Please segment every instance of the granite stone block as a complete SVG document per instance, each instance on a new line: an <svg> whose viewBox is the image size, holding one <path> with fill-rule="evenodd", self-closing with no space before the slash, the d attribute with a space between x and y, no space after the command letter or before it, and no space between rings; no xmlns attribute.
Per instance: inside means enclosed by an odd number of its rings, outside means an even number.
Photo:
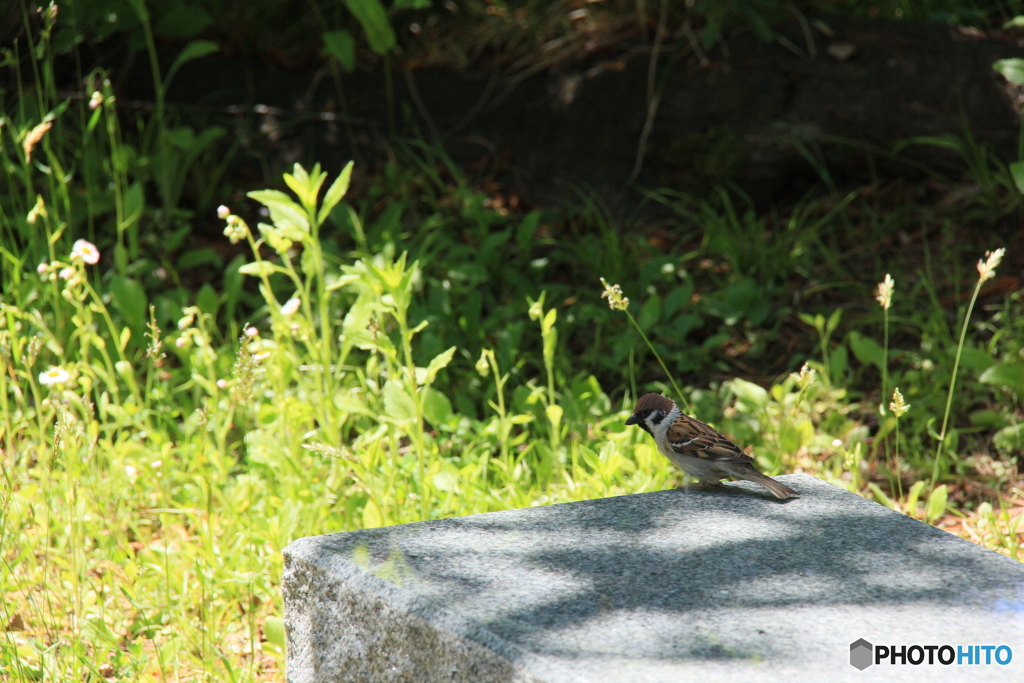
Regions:
<svg viewBox="0 0 1024 683"><path fill-rule="evenodd" d="M803 495L781 503L755 484L736 482L714 489L678 489L297 539L285 549L284 591L289 683L340 681L588 682L870 680L1024 680L1024 565L805 474L778 477ZM898 656L875 663L869 654L891 646ZM923 652L923 663L900 663L900 646L912 661ZM949 665L937 660L952 651L960 658Z"/></svg>

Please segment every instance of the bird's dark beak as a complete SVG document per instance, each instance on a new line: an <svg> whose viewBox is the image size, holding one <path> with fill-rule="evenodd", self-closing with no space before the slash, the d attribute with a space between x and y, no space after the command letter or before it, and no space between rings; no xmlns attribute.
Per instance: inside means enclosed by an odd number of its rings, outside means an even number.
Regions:
<svg viewBox="0 0 1024 683"><path fill-rule="evenodd" d="M627 425L636 425L640 423L640 420L637 414L634 413L629 417L625 423Z"/></svg>

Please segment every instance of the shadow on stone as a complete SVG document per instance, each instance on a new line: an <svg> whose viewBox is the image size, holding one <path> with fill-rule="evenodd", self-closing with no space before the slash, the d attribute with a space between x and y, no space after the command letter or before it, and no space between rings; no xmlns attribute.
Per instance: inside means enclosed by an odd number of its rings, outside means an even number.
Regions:
<svg viewBox="0 0 1024 683"><path fill-rule="evenodd" d="M756 495L732 495L727 488L757 490L746 482L728 484L726 491L692 489L657 492L301 539L287 547L284 585L289 644L289 681L370 680L523 681L669 681L697 675L729 680L853 677L849 645L860 638L884 644L1017 644L1024 633L1024 566L807 475L780 477L803 495L785 506ZM971 675L1006 679L1012 665L971 668ZM923 675L922 668L893 666L887 677Z"/></svg>

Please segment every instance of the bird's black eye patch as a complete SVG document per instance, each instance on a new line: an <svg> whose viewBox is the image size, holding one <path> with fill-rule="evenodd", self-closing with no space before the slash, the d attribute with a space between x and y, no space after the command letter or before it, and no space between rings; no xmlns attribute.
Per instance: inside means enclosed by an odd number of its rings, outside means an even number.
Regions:
<svg viewBox="0 0 1024 683"><path fill-rule="evenodd" d="M663 411L659 410L645 410L645 420L649 415L653 424L659 424L664 418L667 414Z"/></svg>

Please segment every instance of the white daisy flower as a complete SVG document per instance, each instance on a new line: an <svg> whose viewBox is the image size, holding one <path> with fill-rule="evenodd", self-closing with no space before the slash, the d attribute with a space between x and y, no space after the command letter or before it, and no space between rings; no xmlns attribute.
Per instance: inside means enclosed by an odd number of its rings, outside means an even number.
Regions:
<svg viewBox="0 0 1024 683"><path fill-rule="evenodd" d="M79 259L90 265L95 264L100 260L100 253L95 245L83 239L79 239L74 243L71 254L71 259L75 260Z"/></svg>
<svg viewBox="0 0 1024 683"><path fill-rule="evenodd" d="M290 316L297 312L301 304L301 301L299 297L294 297L287 300L281 309L281 313L286 316Z"/></svg>
<svg viewBox="0 0 1024 683"><path fill-rule="evenodd" d="M53 386L63 384L69 381L70 377L69 372L58 366L52 366L47 370L39 374L39 382L45 386Z"/></svg>

